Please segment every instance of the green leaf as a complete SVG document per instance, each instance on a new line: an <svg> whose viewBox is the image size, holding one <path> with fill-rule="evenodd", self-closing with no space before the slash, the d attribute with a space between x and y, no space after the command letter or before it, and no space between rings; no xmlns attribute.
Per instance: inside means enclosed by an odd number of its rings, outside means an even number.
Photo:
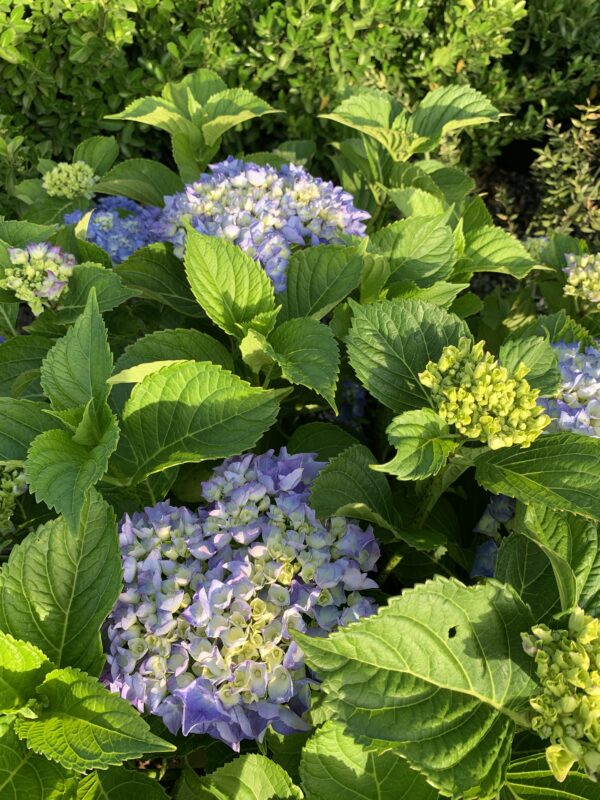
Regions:
<svg viewBox="0 0 600 800"><path fill-rule="evenodd" d="M446 203L436 195L419 188L413 187L408 187L401 189L388 189L387 192L392 201L402 213L406 217L421 217L434 216L444 214L446 207Z"/></svg>
<svg viewBox="0 0 600 800"><path fill-rule="evenodd" d="M351 302L354 313L352 324L347 340L349 360L359 380L375 398L397 413L429 405L428 391L419 382L418 373L422 372L430 360L437 361L444 347L449 344L457 344L460 336L470 336L466 323L437 306L419 301L403 301L382 301L363 307Z"/></svg>
<svg viewBox="0 0 600 800"><path fill-rule="evenodd" d="M81 779L77 789L77 800L129 800L136 796L143 800L168 800L168 796L158 782L141 772L119 767L112 767L106 770L92 772Z"/></svg>
<svg viewBox="0 0 600 800"><path fill-rule="evenodd" d="M202 133L206 142L210 146L216 145L225 132L243 122L268 114L282 113L275 109L248 90L239 88L227 89L212 95L204 107L203 111L209 121L202 125Z"/></svg>
<svg viewBox="0 0 600 800"><path fill-rule="evenodd" d="M390 444L396 448L396 454L390 462L379 465L371 465L372 469L393 475L400 480L420 480L437 474L445 464L449 455L456 450L459 445L451 435L447 424L432 409L425 408L418 410L408 411L395 418L386 430Z"/></svg>
<svg viewBox="0 0 600 800"><path fill-rule="evenodd" d="M115 373L107 382L112 386L126 384L128 385L141 383L145 378L166 366L183 363L188 359L170 359L165 360L146 362Z"/></svg>
<svg viewBox="0 0 600 800"><path fill-rule="evenodd" d="M149 125L163 130L172 135L181 132L194 132L195 128L173 103L166 99L160 97L147 96L136 99L121 112L107 116L106 119L129 120Z"/></svg>
<svg viewBox="0 0 600 800"><path fill-rule="evenodd" d="M507 274L519 279L523 278L535 267L536 263L530 256L527 250L516 238L506 231L493 225L487 225L465 233L466 240L465 257L460 263L460 271L485 272L495 272Z"/></svg>
<svg viewBox="0 0 600 800"><path fill-rule="evenodd" d="M56 666L74 666L99 673L104 660L99 632L100 625L112 608L121 590L121 563L114 511L93 491L83 504L77 527L70 530L63 519L51 520L12 549L9 559L0 572L0 628L13 636L30 642L44 652Z"/></svg>
<svg viewBox="0 0 600 800"><path fill-rule="evenodd" d="M513 586L523 601L531 608L535 621L549 620L552 615L560 610L557 585L550 562L540 547L532 539L515 532L503 539L498 554L495 572L496 579Z"/></svg>
<svg viewBox="0 0 600 800"><path fill-rule="evenodd" d="M43 432L57 427L56 421L46 413L42 405L26 400L15 400L5 397L0 397L0 461L24 461L30 444L37 435Z"/></svg>
<svg viewBox="0 0 600 800"><path fill-rule="evenodd" d="M0 714L9 714L23 708L35 694L35 689L52 667L43 652L29 642L16 639L8 634L0 632Z"/></svg>
<svg viewBox="0 0 600 800"><path fill-rule="evenodd" d="M127 197L141 203L162 207L164 203L164 197L174 194L183 190L184 186L180 177L167 167L157 162L146 159L130 159L116 165L95 186L96 193Z"/></svg>
<svg viewBox="0 0 600 800"><path fill-rule="evenodd" d="M306 661L318 675L339 719L354 737L373 739L381 748L393 748L426 776L429 783L453 798L468 796L491 800L500 791L510 753L515 721L524 722L523 712L536 685L531 675L531 660L522 650L520 633L529 629L534 619L513 590L494 581L470 587L439 576L396 597L377 614L325 638L312 638L300 633L294 635L305 654Z"/></svg>
<svg viewBox="0 0 600 800"><path fill-rule="evenodd" d="M462 203L465 198L474 188L475 184L474 180L461 169L455 167L451 167L444 163L433 159L420 162L420 168L434 184L445 199L448 204L457 204Z"/></svg>
<svg viewBox="0 0 600 800"><path fill-rule="evenodd" d="M499 112L483 94L465 85L451 85L433 90L426 95L410 118L409 123L409 129L422 136L436 141L444 134L470 126L484 124L498 120Z"/></svg>
<svg viewBox="0 0 600 800"><path fill-rule="evenodd" d="M506 785L501 794L501 800L598 800L598 785L590 780L576 765L562 783L558 783L549 768L544 755L535 755L512 761L506 776Z"/></svg>
<svg viewBox="0 0 600 800"><path fill-rule="evenodd" d="M386 92L373 89L362 89L344 100L334 109L332 113L320 115L322 119L328 119L355 130L374 139L385 147L391 154L400 153L405 145L409 143L407 135L399 129L393 131L394 120L401 111L401 106L392 96Z"/></svg>
<svg viewBox="0 0 600 800"><path fill-rule="evenodd" d="M485 488L495 493L505 493L526 503L533 502L594 519L600 519L600 471L598 467L600 456L600 440L575 434L542 435L528 448L513 447L481 453L476 459L476 479Z"/></svg>
<svg viewBox="0 0 600 800"><path fill-rule="evenodd" d="M106 382L112 371L113 362L107 338L107 331L98 307L95 290L91 289L84 311L62 339L57 342L45 358L41 370L42 385L54 409L59 410L77 407L86 404L91 400L101 404L108 394Z"/></svg>
<svg viewBox="0 0 600 800"><path fill-rule="evenodd" d="M566 612L578 604L579 596L586 583L598 551L598 529L595 522L566 513L557 512L539 504L531 504L524 511L520 508L517 517L516 530L534 542L540 548L550 561L561 601L562 610Z"/></svg>
<svg viewBox="0 0 600 800"><path fill-rule="evenodd" d="M401 281L392 284L387 293L388 299L408 299L419 300L437 305L447 309L451 306L458 294L465 289L469 287L469 284L463 283L447 283L443 281L438 281L432 286L423 288L418 286L412 281Z"/></svg>
<svg viewBox="0 0 600 800"><path fill-rule="evenodd" d="M175 747L152 734L147 724L128 702L104 688L99 682L77 669L67 668L50 672L38 690L38 695L45 703L36 720L17 719L15 723L15 732L33 751L77 772L120 765L123 761L138 758L147 753L166 753L174 751Z"/></svg>
<svg viewBox="0 0 600 800"><path fill-rule="evenodd" d="M316 730L303 749L300 772L306 800L327 800L339 796L347 800L363 800L375 798L379 800L437 800L439 796L436 790L427 784L424 778L410 768L406 761L391 751L381 752L365 747L344 733L343 725L329 720L323 727Z"/></svg>
<svg viewBox="0 0 600 800"><path fill-rule="evenodd" d="M52 343L47 337L35 335L14 337L4 342L0 348L0 395L12 395L14 382L24 374L29 373L36 375ZM42 393L38 380L34 378L34 383L29 387L28 396L38 396Z"/></svg>
<svg viewBox="0 0 600 800"><path fill-rule="evenodd" d="M79 442L64 430L51 430L38 435L32 442L25 465L25 475L31 492L35 494L37 500L63 514L70 528L76 527L83 502L88 490L102 478L106 471L109 458L116 448L119 437L119 429L116 418L105 405L98 423L102 426L96 441L87 441ZM92 416L96 423L96 415L93 411Z"/></svg>
<svg viewBox="0 0 600 800"><path fill-rule="evenodd" d="M80 265L86 262L103 266L110 270L112 269L112 262L111 258L107 252L93 242L86 241L84 237L77 234L86 220L84 231L86 231L89 220L88 212L80 222L76 224L70 224L62 226L54 236L52 241L63 250L72 254ZM61 296L61 307L66 294Z"/></svg>
<svg viewBox="0 0 600 800"><path fill-rule="evenodd" d="M93 168L96 175L101 176L107 172L119 156L119 146L115 137L111 136L94 136L83 141L75 148L73 156L73 163L80 160L87 163Z"/></svg>
<svg viewBox="0 0 600 800"><path fill-rule="evenodd" d="M523 362L531 371L526 375L526 379L532 388L539 389L542 396L552 396L557 392L561 384L561 373L558 367L557 355L546 338L535 336L516 339L510 339L504 342L499 351L499 362L513 372Z"/></svg>
<svg viewBox="0 0 600 800"><path fill-rule="evenodd" d="M319 245L321 246L299 249L291 255L287 270L287 288L280 298L283 306L280 319L284 320L296 317L310 317L320 319L328 313L359 285L363 266L362 248L336 245Z"/></svg>
<svg viewBox="0 0 600 800"><path fill-rule="evenodd" d="M209 775L199 777L191 770L185 770L177 792L177 800L249 800L301 800L303 796L301 791L293 785L289 776L279 765L262 755L252 754L240 756Z"/></svg>
<svg viewBox="0 0 600 800"><path fill-rule="evenodd" d="M49 239L56 230L56 225L41 225L30 222L11 220L0 220L0 241L12 247L20 248L34 242L41 242Z"/></svg>
<svg viewBox="0 0 600 800"><path fill-rule="evenodd" d="M35 754L26 748L13 731L12 720L0 720L0 796L5 800L75 800L75 789L73 780L64 769L57 764Z"/></svg>
<svg viewBox="0 0 600 800"><path fill-rule="evenodd" d="M240 326L251 322L257 315L275 310L273 286L262 266L238 247L225 240L200 234L189 227L186 238L185 264L187 276L195 297L211 320L229 334L240 336Z"/></svg>
<svg viewBox="0 0 600 800"><path fill-rule="evenodd" d="M163 368L135 386L123 411L122 430L129 447L119 448L113 462L127 484L133 485L153 473L178 464L234 455L252 447L263 433L274 423L279 409L279 401L288 390L266 390L255 388L217 365L206 362L188 362Z"/></svg>
<svg viewBox="0 0 600 800"><path fill-rule="evenodd" d="M268 339L269 348L268 353L274 358L281 368L282 376L291 383L303 385L324 397L337 414L335 394L339 371L340 356L334 334L329 327L309 318L287 320L278 326Z"/></svg>
<svg viewBox="0 0 600 800"><path fill-rule="evenodd" d="M331 423L319 422L312 422L300 426L293 432L287 444L288 453L315 453L319 460L328 461L334 458L349 447L359 443L355 437L342 428Z"/></svg>
<svg viewBox="0 0 600 800"><path fill-rule="evenodd" d="M395 222L376 232L370 237L369 252L383 256L389 260L390 272L390 281L411 280L420 286L429 286L451 274L456 257L452 230L447 224L447 214L437 216L413 217Z"/></svg>
<svg viewBox="0 0 600 800"><path fill-rule="evenodd" d="M115 267L115 272L123 280L124 284L132 289L140 296L166 305L185 315L197 318L199 314L199 308L186 279L183 263L175 257L167 244L153 244L139 250Z"/></svg>

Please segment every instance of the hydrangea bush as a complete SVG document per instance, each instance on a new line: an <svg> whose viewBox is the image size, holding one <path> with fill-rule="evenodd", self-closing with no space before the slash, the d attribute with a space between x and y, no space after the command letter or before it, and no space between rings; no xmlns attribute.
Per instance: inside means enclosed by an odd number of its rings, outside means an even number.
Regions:
<svg viewBox="0 0 600 800"><path fill-rule="evenodd" d="M488 99L464 84L434 89L411 112L386 92L357 90L326 115L340 136L330 151L332 171L324 176L310 161L310 144L291 140L272 152L227 154L222 138L230 129L276 111L246 90L225 88L216 74L201 70L116 115L167 132L173 151L164 162L120 158L118 141L98 135L79 144L70 164L40 163L42 177L19 186L20 217L0 223L0 796L45 800L126 796L184 800L194 797L261 798L411 797L420 800L541 796L596 797L600 772L598 622L600 607L600 324L592 277L596 258L580 240L560 235L524 244L493 224L469 176L442 160L448 133L498 119Z"/></svg>

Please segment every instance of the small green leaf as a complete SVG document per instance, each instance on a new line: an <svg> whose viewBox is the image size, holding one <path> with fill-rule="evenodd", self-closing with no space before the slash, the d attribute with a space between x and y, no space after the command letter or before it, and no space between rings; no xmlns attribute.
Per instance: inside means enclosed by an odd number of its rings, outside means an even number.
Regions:
<svg viewBox="0 0 600 800"><path fill-rule="evenodd" d="M268 342L272 351L268 351L280 366L283 377L292 383L303 385L324 397L337 414L335 394L339 370L339 350L333 333L329 327L311 318L299 318L283 322L269 337Z"/></svg>
<svg viewBox="0 0 600 800"><path fill-rule="evenodd" d="M8 714L17 711L26 705L31 698L35 697L35 690L46 674L52 667L43 652L29 642L16 639L7 633L0 632L0 714Z"/></svg>
<svg viewBox="0 0 600 800"><path fill-rule="evenodd" d="M499 351L499 362L512 372L523 362L531 371L525 377L532 388L539 389L542 396L553 396L558 390L561 384L561 373L557 363L557 354L546 339L538 336L533 336L516 339L510 339L504 342Z"/></svg>
<svg viewBox="0 0 600 800"><path fill-rule="evenodd" d="M119 156L119 146L115 137L111 136L94 136L83 141L75 148L73 156L73 162L80 161L84 161L92 167L96 175L101 176L107 172Z"/></svg>
<svg viewBox="0 0 600 800"><path fill-rule="evenodd" d="M176 795L177 800L252 800L302 800L303 795L299 788L293 785L289 776L279 765L262 755L252 754L241 756L221 767L211 774L199 777L191 770L185 770Z"/></svg>
<svg viewBox="0 0 600 800"><path fill-rule="evenodd" d="M185 265L189 283L198 302L212 321L229 334L240 336L240 325L251 322L257 315L275 310L273 286L262 266L238 247L225 240L203 235L189 228L186 237Z"/></svg>
<svg viewBox="0 0 600 800"><path fill-rule="evenodd" d="M0 461L24 461L29 447L34 438L40 433L57 427L57 423L50 415L46 413L42 405L26 400L15 400L5 397L0 397Z"/></svg>
<svg viewBox="0 0 600 800"><path fill-rule="evenodd" d="M91 769L120 765L124 761L140 757L146 753L166 753L174 751L175 747L152 734L147 724L128 702L104 688L99 682L76 669L68 668L50 672L38 690L38 695L45 703L36 720L18 719L15 723L15 730L20 739L26 742L31 750L72 770L83 773Z"/></svg>
<svg viewBox="0 0 600 800"><path fill-rule="evenodd" d="M179 176L167 167L157 162L146 159L130 159L117 164L94 186L97 193L127 197L141 203L162 207L164 203L164 197L174 194L183 190L185 186Z"/></svg>
<svg viewBox="0 0 600 800"><path fill-rule="evenodd" d="M385 300L363 307L351 302L354 313L351 329L347 338L348 356L359 380L375 398L396 412L400 412L429 405L428 391L419 383L418 374L424 370L430 360L437 361L444 347L449 344L457 344L460 337L470 335L466 323L437 306L419 301L389 301Z"/></svg>
<svg viewBox="0 0 600 800"><path fill-rule="evenodd" d="M9 559L0 572L0 628L15 637L30 642L44 652L53 663L59 666L74 666L99 673L103 662L99 628L116 601L121 589L121 563L114 511L93 491L84 502L77 527L70 530L63 519L51 520L12 549Z"/></svg>
<svg viewBox="0 0 600 800"><path fill-rule="evenodd" d="M77 790L77 800L131 800L135 795L142 800L168 800L168 796L157 780L153 779L141 772L119 767L112 767L105 770L92 772L80 780Z"/></svg>
<svg viewBox="0 0 600 800"><path fill-rule="evenodd" d="M396 454L390 462L380 465L371 465L372 469L391 474L400 480L420 480L437 474L445 464L449 455L456 450L459 445L451 435L447 425L432 409L425 408L418 410L405 412L393 420L386 430L390 444L396 448Z"/></svg>
<svg viewBox="0 0 600 800"><path fill-rule="evenodd" d="M506 776L506 784L500 796L500 800L598 800L598 784L592 781L575 765L566 778L562 783L558 783L549 768L545 756L541 755L534 755L519 759L511 762Z"/></svg>
<svg viewBox="0 0 600 800"><path fill-rule="evenodd" d="M344 733L343 725L329 720L323 727L316 730L303 749L300 770L302 785L307 800L327 800L339 796L347 800L364 800L374 798L378 800L437 800L439 796L436 790L426 783L425 779L411 768L405 760L391 751L381 752L360 744Z"/></svg>

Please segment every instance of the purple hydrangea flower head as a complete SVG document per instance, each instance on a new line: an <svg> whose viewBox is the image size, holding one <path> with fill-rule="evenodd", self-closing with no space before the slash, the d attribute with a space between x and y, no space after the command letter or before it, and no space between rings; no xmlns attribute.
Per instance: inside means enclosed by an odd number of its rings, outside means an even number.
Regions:
<svg viewBox="0 0 600 800"><path fill-rule="evenodd" d="M498 549L496 542L492 538L488 538L477 547L474 563L470 575L471 578L482 577L493 577L495 572Z"/></svg>
<svg viewBox="0 0 600 800"><path fill-rule="evenodd" d="M578 298L593 305L600 303L600 253L590 254L591 253L577 254L570 253L565 255L565 260L567 265L564 269L566 276L566 284L564 288L564 294Z"/></svg>
<svg viewBox="0 0 600 800"><path fill-rule="evenodd" d="M106 679L108 686L140 709L159 715L172 732L209 734L238 750L241 739L261 739L269 726L283 734L308 730L304 715L310 705L310 687L315 681L307 672L301 650L291 637L296 629L316 637L375 612L375 604L362 592L377 586L367 573L375 567L379 553L372 529L338 516L321 523L309 505L310 486L324 465L308 454L289 455L284 448L277 454L247 455L225 460L202 486L207 505L196 512L162 503L123 519L119 530L124 570L124 589L108 621L109 650Z"/></svg>
<svg viewBox="0 0 600 800"><path fill-rule="evenodd" d="M538 400L552 419L548 432L566 431L600 438L600 348L589 346L582 351L578 343L557 342L553 347L558 357L558 364L561 374L562 382L557 398L542 398Z"/></svg>
<svg viewBox="0 0 600 800"><path fill-rule="evenodd" d="M67 288L68 280L77 261L74 256L47 242L29 244L24 248L7 248L8 256L11 266L5 268L0 281L0 288L12 290L17 299L27 303L36 317L44 308L57 306L61 293Z"/></svg>
<svg viewBox="0 0 600 800"><path fill-rule="evenodd" d="M351 195L332 183L312 176L301 166L287 164L277 169L270 166L262 166L229 157L224 161L209 167L210 172L202 174L196 182L187 186L184 192L165 198L165 206L159 225L162 238L173 242L177 256L183 254L185 237L184 222L188 222L201 233L226 239L239 246L262 264L278 292L285 290L287 265L293 248L326 243L344 244L343 235L365 236L364 220L370 215L356 208Z"/></svg>
<svg viewBox="0 0 600 800"><path fill-rule="evenodd" d="M161 213L161 209L150 206L143 206L125 197L103 197L97 203L88 222L86 236L87 240L97 245L107 252L114 263L120 263L141 248L160 241L156 230L157 221ZM65 224L75 224L84 216L84 212L76 211L64 216Z"/></svg>

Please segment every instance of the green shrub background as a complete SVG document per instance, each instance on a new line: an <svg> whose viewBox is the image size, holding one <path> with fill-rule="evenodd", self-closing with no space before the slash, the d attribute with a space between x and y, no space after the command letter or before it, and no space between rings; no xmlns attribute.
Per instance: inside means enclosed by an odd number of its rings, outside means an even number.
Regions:
<svg viewBox="0 0 600 800"><path fill-rule="evenodd" d="M157 93L165 81L179 78L196 67L207 66L221 74L230 86L242 85L289 112L285 117L255 125L244 135L245 150L264 149L264 139L321 138L326 130L315 115L332 107L348 87L371 86L389 90L410 105L437 85L465 81L484 92L507 117L499 124L462 137L460 158L473 169L501 153L511 142L525 140L560 153L561 161L575 162L574 173L588 172L588 152L583 154L570 132L569 119L581 113L575 107L595 98L600 80L600 67L594 52L600 37L600 4L594 0L305 0L274 2L259 0L16 0L0 3L0 168L9 195L16 179L33 174L39 157L70 158L79 140L101 131L117 132L125 155L165 156L167 141L130 123L101 120L139 95ZM535 179L541 198L553 192L552 154L538 163ZM537 212L536 229L552 226L556 218L551 201ZM593 225L584 206L573 214L583 233ZM556 141L556 126L566 128L560 142ZM553 118L554 134L546 123Z"/></svg>

